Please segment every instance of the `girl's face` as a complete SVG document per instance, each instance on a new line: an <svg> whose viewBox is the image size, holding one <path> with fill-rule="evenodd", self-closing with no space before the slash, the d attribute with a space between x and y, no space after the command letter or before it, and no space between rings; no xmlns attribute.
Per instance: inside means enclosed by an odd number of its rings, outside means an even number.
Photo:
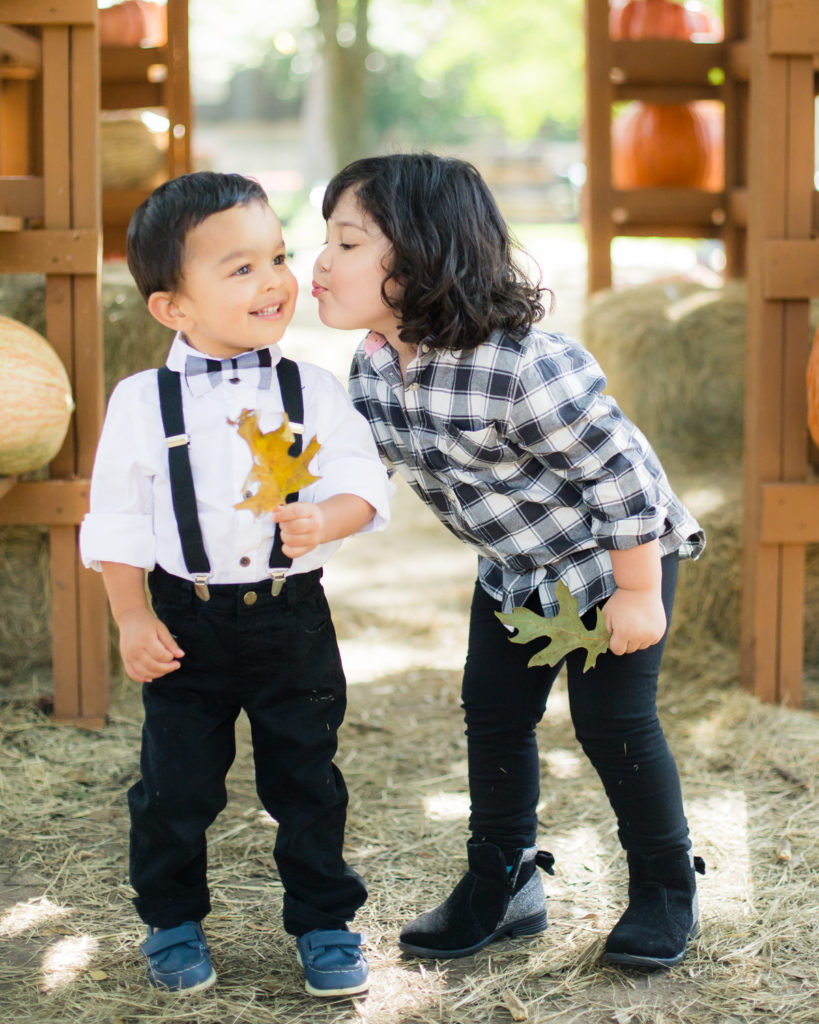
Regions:
<svg viewBox="0 0 819 1024"><path fill-rule="evenodd" d="M383 301L381 288L387 273L392 247L390 242L370 216L362 210L351 188L342 193L327 223L327 243L315 263L312 293L318 302L320 319L325 325L344 330L364 329L376 331L395 343L400 319Z"/></svg>

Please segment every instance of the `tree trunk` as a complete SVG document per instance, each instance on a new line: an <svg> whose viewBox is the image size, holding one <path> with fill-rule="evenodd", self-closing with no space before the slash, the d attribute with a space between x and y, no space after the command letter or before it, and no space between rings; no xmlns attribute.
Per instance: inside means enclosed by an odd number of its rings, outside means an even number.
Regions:
<svg viewBox="0 0 819 1024"><path fill-rule="evenodd" d="M323 41L323 51L326 69L328 132L337 169L366 154L367 146L366 61L369 50L367 39L368 13L368 0L357 0L355 7L355 40L351 45L343 46L338 43L339 13L337 0L316 0L316 4Z"/></svg>

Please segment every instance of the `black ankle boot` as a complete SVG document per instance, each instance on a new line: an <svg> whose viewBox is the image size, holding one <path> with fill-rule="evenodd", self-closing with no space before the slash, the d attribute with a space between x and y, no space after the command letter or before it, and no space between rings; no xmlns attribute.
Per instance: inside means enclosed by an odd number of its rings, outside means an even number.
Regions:
<svg viewBox="0 0 819 1024"><path fill-rule="evenodd" d="M471 955L496 939L506 936L514 937L542 932L547 926L546 906L542 883L536 868L540 867L552 875L553 856L534 847L518 850L514 863L508 871L503 851L493 843L468 840L467 847L469 869L445 902L405 926L400 933L399 945L403 951L422 957L455 958Z"/></svg>
<svg viewBox="0 0 819 1024"><path fill-rule="evenodd" d="M627 854L629 873L629 905L606 941L604 959L610 963L648 968L672 967L680 963L685 955L688 939L697 935L699 917L695 873L705 874L704 862L687 851L677 851L669 854L647 855Z"/></svg>

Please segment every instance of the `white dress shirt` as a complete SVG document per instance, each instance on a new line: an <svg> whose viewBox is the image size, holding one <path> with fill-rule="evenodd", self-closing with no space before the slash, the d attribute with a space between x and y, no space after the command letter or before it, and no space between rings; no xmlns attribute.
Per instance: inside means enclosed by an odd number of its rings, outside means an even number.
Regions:
<svg viewBox="0 0 819 1024"><path fill-rule="evenodd" d="M167 451L159 405L156 369L140 372L121 381L112 393L96 455L91 484L90 509L80 528L80 549L84 565L99 570L101 561L113 561L151 570L157 564L178 577L193 579L184 562L171 497ZM252 464L251 450L228 420L236 420L242 409L256 410L261 431L276 430L282 422L283 404L275 369L281 355L278 345L270 348L274 370L271 388L257 388L254 384L225 382L193 392L184 375L187 355L200 355L177 334L170 349L166 366L182 374L183 407L198 513L213 584L255 582L266 578L275 525L269 515L257 518L250 511L233 508L243 498L243 486ZM317 502L342 493L360 496L377 510L375 518L360 531L383 530L389 519L389 501L393 487L380 460L367 421L355 411L344 388L331 373L309 363L299 362L304 404L304 447L315 435L322 446L308 467L320 479L299 492L300 501ZM306 573L323 565L342 542L334 540L293 561L289 573Z"/></svg>

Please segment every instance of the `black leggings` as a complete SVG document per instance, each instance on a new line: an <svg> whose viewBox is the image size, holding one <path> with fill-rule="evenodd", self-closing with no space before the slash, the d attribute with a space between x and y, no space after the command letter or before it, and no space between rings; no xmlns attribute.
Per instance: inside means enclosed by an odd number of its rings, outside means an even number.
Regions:
<svg viewBox="0 0 819 1024"><path fill-rule="evenodd" d="M527 662L540 647L535 643L515 645L494 613L501 606L476 584L472 605L468 652L463 681L462 698L467 728L471 807L470 828L474 839L490 841L509 851L535 844L540 774L536 730L560 666L527 667ZM571 715L577 739L599 775L618 821L620 843L629 852L658 853L689 848L688 833L677 768L656 714L657 679L666 638L646 650L620 656L607 652L599 657L594 668L584 674L585 650L574 651L565 659ZM677 578L677 554L663 557L663 600L669 624ZM526 605L539 613L542 609L536 593ZM594 622L594 609L583 618L588 626Z"/></svg>

